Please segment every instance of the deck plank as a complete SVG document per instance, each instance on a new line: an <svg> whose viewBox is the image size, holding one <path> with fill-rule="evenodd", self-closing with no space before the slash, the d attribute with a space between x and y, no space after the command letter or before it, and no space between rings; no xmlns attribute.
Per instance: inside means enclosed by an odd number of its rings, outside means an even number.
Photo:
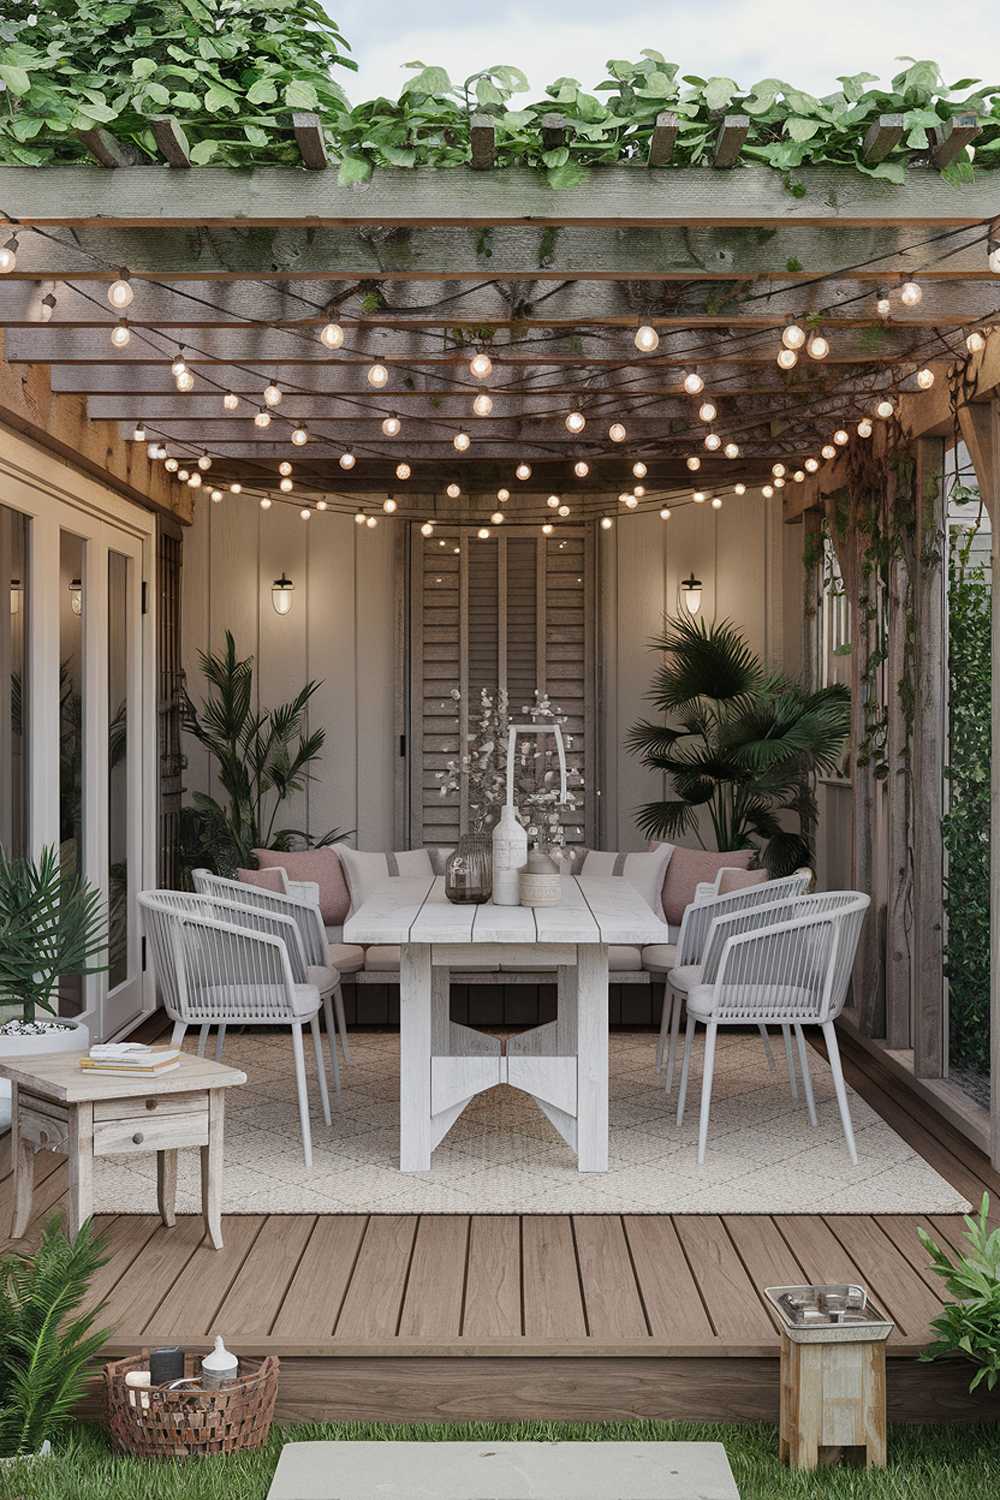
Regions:
<svg viewBox="0 0 1000 1500"><path fill-rule="evenodd" d="M455 1340L460 1336L469 1232L469 1217L464 1215L423 1215L418 1224L408 1280L400 1316L399 1337L422 1338L435 1341Z"/></svg>
<svg viewBox="0 0 1000 1500"><path fill-rule="evenodd" d="M466 1291L462 1335L467 1340L498 1339L518 1339L522 1336L520 1220L516 1215L472 1216L469 1237Z"/></svg>
<svg viewBox="0 0 1000 1500"><path fill-rule="evenodd" d="M774 1339L773 1327L742 1262L727 1234L723 1220L716 1215L675 1218L677 1230L715 1331L720 1338L731 1344L770 1345Z"/></svg>
<svg viewBox="0 0 1000 1500"><path fill-rule="evenodd" d="M378 1215L370 1218L334 1334L335 1340L355 1343L368 1342L379 1343L392 1341L396 1336L418 1219L413 1215Z"/></svg>
<svg viewBox="0 0 1000 1500"><path fill-rule="evenodd" d="M150 1238L160 1224L158 1216L95 1216L94 1228L102 1236L102 1253L107 1262L93 1276L81 1308L84 1313L91 1311L110 1294L125 1273L141 1256Z"/></svg>
<svg viewBox="0 0 1000 1500"><path fill-rule="evenodd" d="M114 1286L102 1316L102 1322L116 1331L121 1338L134 1339L149 1322L159 1305L174 1286L183 1269L194 1254L204 1234L203 1219L195 1216L179 1216L175 1227L168 1229L160 1224L147 1241L141 1253Z"/></svg>
<svg viewBox="0 0 1000 1500"><path fill-rule="evenodd" d="M725 1218L726 1227L751 1280L758 1289L799 1284L805 1279L802 1268L780 1233L771 1216L765 1215L732 1215ZM776 1327L780 1327L780 1315L766 1303L765 1309Z"/></svg>
<svg viewBox="0 0 1000 1500"><path fill-rule="evenodd" d="M577 1215L572 1220L589 1337L608 1342L645 1339L650 1335L621 1218L617 1215Z"/></svg>
<svg viewBox="0 0 1000 1500"><path fill-rule="evenodd" d="M525 1336L532 1340L583 1340L588 1336L571 1223L565 1215L532 1215L522 1218L523 1291Z"/></svg>
<svg viewBox="0 0 1000 1500"><path fill-rule="evenodd" d="M143 1330L145 1338L161 1342L175 1341L188 1336L204 1337L213 1332L216 1315L265 1222L264 1215L244 1216L229 1215L223 1218L223 1250L216 1250L203 1235L194 1253Z"/></svg>
<svg viewBox="0 0 1000 1500"><path fill-rule="evenodd" d="M216 1315L217 1323L229 1331L233 1339L268 1335L315 1224L315 1216L309 1215L269 1216L254 1241Z"/></svg>
<svg viewBox="0 0 1000 1500"><path fill-rule="evenodd" d="M839 1216L827 1220L828 1226L862 1269L863 1283L869 1287L875 1301L883 1307L910 1339L927 1340L929 1321L940 1313L940 1299L929 1290L915 1269L869 1216Z"/></svg>
<svg viewBox="0 0 1000 1500"><path fill-rule="evenodd" d="M917 1227L921 1228L934 1238L939 1238L931 1221L925 1217L917 1215L887 1215L875 1217L875 1222L910 1264L938 1300L943 1300L946 1294L941 1278L934 1273L930 1257L917 1237Z"/></svg>
<svg viewBox="0 0 1000 1500"><path fill-rule="evenodd" d="M319 1216L293 1276L272 1329L272 1335L299 1344L315 1341L321 1343L331 1338L352 1276L359 1248L368 1223L367 1215Z"/></svg>
<svg viewBox="0 0 1000 1500"><path fill-rule="evenodd" d="M709 1344L715 1341L715 1334L696 1283L686 1259L672 1217L658 1215L624 1216L623 1223L635 1268L639 1288L652 1338L659 1343L680 1346Z"/></svg>

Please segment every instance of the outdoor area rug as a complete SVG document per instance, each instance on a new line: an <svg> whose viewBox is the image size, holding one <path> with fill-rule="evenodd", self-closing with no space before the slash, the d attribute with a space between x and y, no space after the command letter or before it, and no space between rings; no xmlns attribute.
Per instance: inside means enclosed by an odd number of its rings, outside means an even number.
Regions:
<svg viewBox="0 0 1000 1500"><path fill-rule="evenodd" d="M738 1213L949 1214L968 1210L968 1202L855 1093L849 1093L860 1163L853 1167L845 1146L827 1063L809 1048L819 1125L811 1129L803 1101L790 1098L780 1031L774 1036L775 1070L770 1072L759 1036L720 1033L707 1157L703 1168L697 1166L696 1143L704 1031L698 1032L684 1126L675 1124L676 1094L668 1102L654 1067L656 1039L651 1033L612 1033L610 1047L610 1160L607 1174L578 1174L573 1154L530 1098L505 1084L474 1098L435 1152L430 1173L402 1175L398 1169L399 1034L351 1033L352 1062L342 1067L343 1093L333 1097L333 1125L323 1124L314 1072L309 1071L314 1161L310 1171L303 1164L289 1032L229 1034L224 1061L247 1072L248 1084L226 1091L225 1213ZM94 1162L96 1212L155 1212L155 1155L104 1157ZM177 1212L198 1212L200 1205L198 1151L180 1152Z"/></svg>

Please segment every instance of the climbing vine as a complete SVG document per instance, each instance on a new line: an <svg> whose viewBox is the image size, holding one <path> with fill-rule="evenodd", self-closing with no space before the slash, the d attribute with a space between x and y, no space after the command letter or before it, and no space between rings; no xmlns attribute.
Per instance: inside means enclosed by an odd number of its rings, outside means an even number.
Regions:
<svg viewBox="0 0 1000 1500"><path fill-rule="evenodd" d="M101 128L151 161L159 159L151 121L169 114L186 134L194 165L296 164L300 161L291 128L292 111L316 113L341 184L363 183L377 168L454 167L471 161L471 119L485 114L496 128L496 166L531 165L557 190L580 185L592 166L646 159L658 114L671 113L676 125L670 168L710 164L722 117L738 112L750 122L739 160L774 167L794 196L806 191L794 175L799 167L828 163L901 184L912 160L930 151L933 133L957 113L976 115L982 128L975 147L975 166L1000 167L1000 86L965 77L948 86L933 60L913 60L885 86L869 71L839 76L836 90L820 98L784 80L766 77L746 88L732 78L685 73L656 49L644 48L637 60L610 59L605 77L588 88L572 76L559 77L533 99L526 74L516 65L492 65L454 82L442 67L414 60L396 100L380 97L351 105L340 80L354 65L343 33L317 0L48 0L6 0L0 22L0 162L30 166L90 160L78 132ZM901 115L904 134L882 162L866 163L862 144L869 125L883 112ZM973 164L964 153L943 172L953 182L969 180ZM542 121L557 113L568 127L557 139Z"/></svg>

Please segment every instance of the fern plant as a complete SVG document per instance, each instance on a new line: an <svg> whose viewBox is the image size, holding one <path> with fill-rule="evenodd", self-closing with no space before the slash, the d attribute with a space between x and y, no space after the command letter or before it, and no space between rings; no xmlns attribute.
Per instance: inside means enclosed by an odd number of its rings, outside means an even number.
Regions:
<svg viewBox="0 0 1000 1500"><path fill-rule="evenodd" d="M101 959L107 948L107 932L102 893L75 872L62 867L55 846L44 847L38 861L25 857L10 858L0 846L0 1005L19 1005L23 1022L31 1025L39 1009L55 1016L58 1009L55 998L60 977L101 973L108 967Z"/></svg>
<svg viewBox="0 0 1000 1500"><path fill-rule="evenodd" d="M926 1361L958 1353L979 1366L970 1382L970 1393L983 1383L993 1392L1000 1381L1000 1228L989 1228L989 1195L984 1192L978 1217L965 1216L967 1253L954 1262L926 1231L919 1227L916 1234L932 1259L932 1270L944 1281L950 1295L956 1298L930 1325L939 1337L920 1357Z"/></svg>
<svg viewBox="0 0 1000 1500"><path fill-rule="evenodd" d="M106 1260L89 1220L72 1241L66 1236L56 1215L45 1226L41 1243L34 1255L9 1254L0 1261L0 1457L32 1455L66 1426L85 1391L88 1367L105 1343L109 1333L94 1326L105 1304L80 1312L92 1278Z"/></svg>

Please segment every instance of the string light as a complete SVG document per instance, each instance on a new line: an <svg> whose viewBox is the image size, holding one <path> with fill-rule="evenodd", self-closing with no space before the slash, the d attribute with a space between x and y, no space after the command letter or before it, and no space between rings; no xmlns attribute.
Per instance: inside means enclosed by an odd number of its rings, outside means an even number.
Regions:
<svg viewBox="0 0 1000 1500"><path fill-rule="evenodd" d="M490 518L492 525L499 526L503 524L505 517L502 511L497 510L493 512Z"/></svg>
<svg viewBox="0 0 1000 1500"><path fill-rule="evenodd" d="M432 522L426 521L420 527L421 534L426 538L432 537L434 533L434 526ZM358 520L357 515L354 519Z"/></svg>
<svg viewBox="0 0 1000 1500"><path fill-rule="evenodd" d="M293 470L290 461L284 460L279 464L278 469L279 474L286 477L292 474Z"/></svg>
<svg viewBox="0 0 1000 1500"><path fill-rule="evenodd" d="M821 334L816 334L809 341L807 348L808 355L813 359L818 361L826 358L830 351L830 344L826 337Z"/></svg>
<svg viewBox="0 0 1000 1500"><path fill-rule="evenodd" d="M239 405L239 399L237 395L230 391L225 394L223 398L223 406L225 410L233 411L237 409Z"/></svg>
<svg viewBox="0 0 1000 1500"><path fill-rule="evenodd" d="M365 523L368 529L375 529L378 524L378 518L374 515L368 515L365 520Z"/></svg>
<svg viewBox="0 0 1000 1500"><path fill-rule="evenodd" d="M704 439L704 446L710 451L716 451L722 446L722 440L720 436L713 432L709 432Z"/></svg>
<svg viewBox="0 0 1000 1500"><path fill-rule="evenodd" d="M356 458L351 450L347 450L340 455L338 462L341 468L345 470L352 470L355 466L356 462Z"/></svg>
<svg viewBox="0 0 1000 1500"><path fill-rule="evenodd" d="M280 490L285 493L291 493L294 487L294 481L289 477L285 477L280 480L279 485Z"/></svg>
<svg viewBox="0 0 1000 1500"><path fill-rule="evenodd" d="M544 523L541 527L542 534L548 536L553 534L555 527L550 523Z"/></svg>
<svg viewBox="0 0 1000 1500"><path fill-rule="evenodd" d="M798 356L797 351L785 348L781 348L776 358L776 362L781 369L785 370L789 370L795 367L798 362Z"/></svg>
<svg viewBox="0 0 1000 1500"><path fill-rule="evenodd" d="M223 492L219 489L216 488L211 490L210 495L211 502L218 504L223 500Z"/></svg>
<svg viewBox="0 0 1000 1500"><path fill-rule="evenodd" d="M621 492L618 497L620 503L625 505L631 497L631 492Z"/></svg>
<svg viewBox="0 0 1000 1500"><path fill-rule="evenodd" d="M50 322L57 305L57 299L53 292L49 292L41 299L40 310L40 316L43 322L47 323Z"/></svg>
<svg viewBox="0 0 1000 1500"><path fill-rule="evenodd" d="M489 355L485 351L480 351L475 354L470 362L469 369L473 377L477 379L487 379L493 372L493 363Z"/></svg>
<svg viewBox="0 0 1000 1500"><path fill-rule="evenodd" d="M935 377L934 372L930 369L925 367L918 371L915 378L917 386L922 390L927 390L931 388L935 381Z"/></svg>
<svg viewBox="0 0 1000 1500"><path fill-rule="evenodd" d="M452 440L454 448L459 452L463 452L468 450L471 444L471 438L466 432L460 431L454 435Z"/></svg>
<svg viewBox="0 0 1000 1500"><path fill-rule="evenodd" d="M189 471L185 468L180 468L177 472L177 478L179 482L187 482L190 476Z"/></svg>
<svg viewBox="0 0 1000 1500"><path fill-rule="evenodd" d="M786 480L783 478L776 478L773 482L774 488L777 489L784 488L786 484Z"/></svg>
<svg viewBox="0 0 1000 1500"><path fill-rule="evenodd" d="M601 517L600 525L601 529L607 531L611 530L614 524L613 518L607 516Z"/></svg>
<svg viewBox="0 0 1000 1500"><path fill-rule="evenodd" d="M829 460L833 459L836 455L836 448L831 444L828 443L823 445L821 451L821 455L824 459Z"/></svg>
<svg viewBox="0 0 1000 1500"><path fill-rule="evenodd" d="M237 495L242 492L242 484L237 481L230 483L229 488L230 492Z"/></svg>
<svg viewBox="0 0 1000 1500"><path fill-rule="evenodd" d="M569 517L571 509L568 505L564 504L558 508L558 515L563 518Z"/></svg>
<svg viewBox="0 0 1000 1500"><path fill-rule="evenodd" d="M515 475L518 480L522 481L526 481L531 478L532 471L530 465L524 462L520 462L515 469Z"/></svg>
<svg viewBox="0 0 1000 1500"><path fill-rule="evenodd" d="M0 249L0 274L10 274L16 269L17 259L17 251L19 247L18 239L15 233Z"/></svg>
<svg viewBox="0 0 1000 1500"><path fill-rule="evenodd" d="M573 410L566 415L564 422L566 429L572 433L579 433L583 431L586 425L586 418L584 414L577 410Z"/></svg>
<svg viewBox="0 0 1000 1500"><path fill-rule="evenodd" d="M986 341L982 333L977 330L974 330L966 336L965 345L968 353L972 354L980 352L985 348Z"/></svg>
<svg viewBox="0 0 1000 1500"><path fill-rule="evenodd" d="M660 519L666 521L670 519L671 513L670 508L664 507L659 512Z"/></svg>
<svg viewBox="0 0 1000 1500"><path fill-rule="evenodd" d="M547 501L547 506L551 509L557 509L561 502L560 496L553 494L548 496Z"/></svg>
<svg viewBox="0 0 1000 1500"><path fill-rule="evenodd" d="M303 507L300 511L300 518L307 522L311 516L311 510L307 507Z"/></svg>
<svg viewBox="0 0 1000 1500"><path fill-rule="evenodd" d="M639 460L632 465L632 472L633 476L639 479L646 478L648 471L647 465L643 461Z"/></svg>
<svg viewBox="0 0 1000 1500"><path fill-rule="evenodd" d="M397 508L397 501L392 497L387 497L383 502L382 508L385 513L392 514L396 512Z"/></svg>
<svg viewBox="0 0 1000 1500"><path fill-rule="evenodd" d="M263 510L269 510L273 504L269 496L262 496L259 502L259 507Z"/></svg>
<svg viewBox="0 0 1000 1500"><path fill-rule="evenodd" d="M590 472L590 465L584 460L578 460L574 465L574 474L579 478L584 478L588 476Z"/></svg>
<svg viewBox="0 0 1000 1500"><path fill-rule="evenodd" d="M877 404L875 410L876 416L883 420L887 420L893 416L895 408L893 402L888 398L883 397Z"/></svg>
<svg viewBox="0 0 1000 1500"><path fill-rule="evenodd" d="M113 328L110 336L111 344L116 348L124 348L129 344L131 337L130 329L126 320L122 318Z"/></svg>
<svg viewBox="0 0 1000 1500"><path fill-rule="evenodd" d="M634 494L626 495L624 502L627 509L634 510L638 507L639 500Z"/></svg>
<svg viewBox="0 0 1000 1500"><path fill-rule="evenodd" d="M176 458L170 457L165 460L165 464L164 466L167 471L172 473L177 472L179 466Z"/></svg>
<svg viewBox="0 0 1000 1500"><path fill-rule="evenodd" d="M183 351L181 349L171 363L171 372L174 377L178 378L187 372L188 367L183 357Z"/></svg>
<svg viewBox="0 0 1000 1500"><path fill-rule="evenodd" d="M401 428L401 423L399 417L395 414L391 414L382 421L381 428L383 434L387 437L392 438L399 435Z"/></svg>
<svg viewBox="0 0 1000 1500"><path fill-rule="evenodd" d="M655 328L648 324L639 326L634 337L634 342L637 349L641 352L647 353L655 351L659 345L660 339Z"/></svg>
<svg viewBox="0 0 1000 1500"><path fill-rule="evenodd" d="M745 483L739 482L734 485L734 493L738 496L742 496L746 494L747 487Z"/></svg>
<svg viewBox="0 0 1000 1500"><path fill-rule="evenodd" d="M456 482L450 482L446 488L446 493L450 498L455 499L461 495L461 488Z"/></svg>
<svg viewBox="0 0 1000 1500"><path fill-rule="evenodd" d="M263 398L267 406L274 408L279 405L282 399L282 393L279 387L272 380L266 387L263 393Z"/></svg>
<svg viewBox="0 0 1000 1500"><path fill-rule="evenodd" d="M404 461L397 464L395 471L397 479L402 480L406 480L411 477L412 471L410 464Z"/></svg>
<svg viewBox="0 0 1000 1500"><path fill-rule="evenodd" d="M802 483L805 479L805 473L803 469L798 469L793 472L792 478L795 483Z"/></svg>
<svg viewBox="0 0 1000 1500"><path fill-rule="evenodd" d="M269 412L263 409L259 409L254 416L254 425L260 428L267 428L271 423L271 416Z"/></svg>
<svg viewBox="0 0 1000 1500"><path fill-rule="evenodd" d="M646 490L644 486L640 484L634 485L633 493L640 498L646 495Z"/></svg>
<svg viewBox="0 0 1000 1500"><path fill-rule="evenodd" d="M696 504L703 504L707 498L707 493L700 491L694 491L692 495L692 501Z"/></svg>
<svg viewBox="0 0 1000 1500"><path fill-rule="evenodd" d="M291 442L297 446L304 446L308 440L308 430L303 426L299 425L292 430L291 437Z"/></svg>
<svg viewBox="0 0 1000 1500"><path fill-rule="evenodd" d="M837 429L833 435L833 443L838 446L843 446L848 443L849 439L848 433L843 429Z"/></svg>
<svg viewBox="0 0 1000 1500"><path fill-rule="evenodd" d="M864 418L858 422L856 430L859 437L866 439L871 437L873 430L873 424L868 418Z"/></svg>
<svg viewBox="0 0 1000 1500"><path fill-rule="evenodd" d="M197 458L197 466L201 471L206 472L212 467L212 458L206 453L204 453Z"/></svg>
<svg viewBox="0 0 1000 1500"><path fill-rule="evenodd" d="M699 408L698 416L701 421L707 424L712 422L716 419L717 413L717 408L711 401L705 401Z"/></svg>
<svg viewBox="0 0 1000 1500"><path fill-rule="evenodd" d="M502 486L497 491L496 499L502 504L506 503L510 498L510 491Z"/></svg>
<svg viewBox="0 0 1000 1500"><path fill-rule="evenodd" d="M487 540L490 536L490 530L486 527L482 527L478 529L477 534L478 539L483 540Z"/></svg>
<svg viewBox="0 0 1000 1500"><path fill-rule="evenodd" d="M796 323L792 323L783 330L781 337L784 347L791 350L797 350L802 348L806 341L806 335L803 329Z"/></svg>
<svg viewBox="0 0 1000 1500"><path fill-rule="evenodd" d="M919 284L913 281L907 281L900 287L900 301L907 307L916 307L922 301L923 292Z"/></svg>
<svg viewBox="0 0 1000 1500"><path fill-rule="evenodd" d="M136 442L146 442L146 431L141 421L136 424L133 430L132 436L132 440Z"/></svg>
<svg viewBox="0 0 1000 1500"><path fill-rule="evenodd" d="M320 341L329 349L334 350L342 347L345 337L343 328L335 322L329 322L320 331Z"/></svg>
<svg viewBox="0 0 1000 1500"><path fill-rule="evenodd" d="M701 458L695 455L687 456L686 465L689 471L695 472L699 470L701 466Z"/></svg>
<svg viewBox="0 0 1000 1500"><path fill-rule="evenodd" d="M321 498L315 502L315 508L319 511L325 511L327 508L327 504L326 500Z"/></svg>
<svg viewBox="0 0 1000 1500"><path fill-rule="evenodd" d="M892 308L890 299L887 295L883 294L878 297L876 304L876 311L878 316L886 321L891 315Z"/></svg>
<svg viewBox="0 0 1000 1500"><path fill-rule="evenodd" d="M711 504L712 508L718 510L722 508L723 502L721 498L717 496L712 498Z"/></svg>
<svg viewBox="0 0 1000 1500"><path fill-rule="evenodd" d="M683 388L690 395L699 395L704 389L704 379L694 371L685 375L683 381Z"/></svg>
<svg viewBox="0 0 1000 1500"><path fill-rule="evenodd" d="M117 279L108 286L107 293L107 299L111 306L117 310L123 310L130 306L134 299L134 291L130 283L129 273L123 270Z"/></svg>
<svg viewBox="0 0 1000 1500"><path fill-rule="evenodd" d="M175 383L176 389L180 392L187 392L194 388L194 377L190 370L185 369L177 378Z"/></svg>
<svg viewBox="0 0 1000 1500"><path fill-rule="evenodd" d="M201 473L196 470L188 475L187 482L188 486L192 488L199 488L202 484L202 478Z"/></svg>
<svg viewBox="0 0 1000 1500"><path fill-rule="evenodd" d="M814 457L811 456L806 458L804 465L806 471L810 473L814 473L818 471L819 467L819 461Z"/></svg>
<svg viewBox="0 0 1000 1500"><path fill-rule="evenodd" d="M988 269L995 274L1000 275L1000 245L995 245L989 251L987 259ZM0 265L1 270L3 265Z"/></svg>
<svg viewBox="0 0 1000 1500"><path fill-rule="evenodd" d="M772 465L772 474L776 477L783 477L786 472L786 467L782 462L777 462Z"/></svg>
<svg viewBox="0 0 1000 1500"><path fill-rule="evenodd" d="M768 499L772 498L775 492L773 487L769 484L765 484L762 488L761 492L763 497Z"/></svg>
<svg viewBox="0 0 1000 1500"><path fill-rule="evenodd" d="M367 382L374 388L383 388L389 383L389 372L385 365L377 363L369 367L367 374Z"/></svg>
<svg viewBox="0 0 1000 1500"><path fill-rule="evenodd" d="M481 417L486 417L492 414L494 404L492 397L488 393L482 392L475 397L472 404L472 408L475 415Z"/></svg>
<svg viewBox="0 0 1000 1500"><path fill-rule="evenodd" d="M366 517L364 511L359 511L355 513L354 518L355 524L360 526L366 524Z"/></svg>
<svg viewBox="0 0 1000 1500"><path fill-rule="evenodd" d="M611 441L617 443L621 443L625 441L627 436L627 431L623 423L619 422L613 422L608 429L608 436Z"/></svg>
<svg viewBox="0 0 1000 1500"><path fill-rule="evenodd" d="M725 445L723 452L726 458L732 460L738 458L740 454L739 446L734 442L730 442Z"/></svg>

